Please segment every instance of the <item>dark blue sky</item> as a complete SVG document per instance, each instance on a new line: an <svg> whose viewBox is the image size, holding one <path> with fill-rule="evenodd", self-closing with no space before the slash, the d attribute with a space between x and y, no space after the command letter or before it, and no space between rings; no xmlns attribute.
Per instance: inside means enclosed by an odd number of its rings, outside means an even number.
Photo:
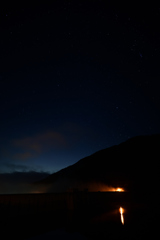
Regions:
<svg viewBox="0 0 160 240"><path fill-rule="evenodd" d="M136 135L160 133L160 112L159 83L160 31L159 27L160 17L160 8L146 5L144 9L139 6L120 6L115 2L106 5L106 1L53 1L55 3L34 5L15 5L5 6L0 11L0 27L1 31L0 48L0 116L0 172L29 171L48 171L52 173L76 162L80 159L99 150L122 142Z"/></svg>

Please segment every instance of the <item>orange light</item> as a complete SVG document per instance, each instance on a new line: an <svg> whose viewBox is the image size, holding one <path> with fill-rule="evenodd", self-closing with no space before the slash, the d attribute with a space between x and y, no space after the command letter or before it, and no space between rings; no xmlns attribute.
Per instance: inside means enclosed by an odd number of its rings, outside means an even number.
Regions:
<svg viewBox="0 0 160 240"><path fill-rule="evenodd" d="M124 226L124 215L123 217L124 210L121 206L119 209L119 210L121 218L121 221Z"/></svg>
<svg viewBox="0 0 160 240"><path fill-rule="evenodd" d="M121 192L125 191L124 190L123 188L118 188L114 191Z"/></svg>
<svg viewBox="0 0 160 240"><path fill-rule="evenodd" d="M99 191L108 192L124 192L125 190L124 189L119 187L117 188L110 186L101 186L103 187L98 187Z"/></svg>

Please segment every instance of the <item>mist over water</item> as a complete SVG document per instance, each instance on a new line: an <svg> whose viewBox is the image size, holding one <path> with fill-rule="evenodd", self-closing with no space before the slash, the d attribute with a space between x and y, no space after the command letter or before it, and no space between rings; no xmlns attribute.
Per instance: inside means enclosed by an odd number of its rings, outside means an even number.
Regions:
<svg viewBox="0 0 160 240"><path fill-rule="evenodd" d="M55 181L50 183L37 183L41 180L45 179L45 178L50 175L48 173L26 172L16 172L12 173L0 174L0 194L15 194L36 193L49 193L62 192L83 191L96 192L100 191L104 192L109 191L116 191L117 187L122 187L120 186L111 186L99 181L89 181L85 182L72 179L65 177L59 178Z"/></svg>
<svg viewBox="0 0 160 240"><path fill-rule="evenodd" d="M85 182L87 183L81 182L79 180L79 182L71 180L66 178L67 179L63 179L56 181L52 184L43 184L37 185L37 189L35 188L37 191L38 192L44 191L44 193L64 192L82 191L95 192L109 192L124 191L123 188L119 188L121 187L120 185L118 189L116 186L111 186L101 182Z"/></svg>
<svg viewBox="0 0 160 240"><path fill-rule="evenodd" d="M37 190L37 193L40 192L45 192L45 190L40 187L37 189L37 186L34 185L33 182L41 180L47 177L50 174L43 172L37 172L31 171L33 172L21 172L5 173L1 173L0 176L0 194L19 194L36 192Z"/></svg>

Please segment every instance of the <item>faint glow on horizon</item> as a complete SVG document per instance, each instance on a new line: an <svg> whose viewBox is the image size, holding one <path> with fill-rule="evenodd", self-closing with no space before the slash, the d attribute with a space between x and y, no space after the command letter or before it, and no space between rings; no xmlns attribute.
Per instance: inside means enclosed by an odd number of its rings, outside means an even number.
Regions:
<svg viewBox="0 0 160 240"><path fill-rule="evenodd" d="M121 218L121 221L124 226L124 215L123 217L124 210L121 206L119 209L119 210Z"/></svg>
<svg viewBox="0 0 160 240"><path fill-rule="evenodd" d="M126 191L122 188L118 188L120 187L116 188L107 186L104 188L102 188L104 189L100 191L109 192L122 192Z"/></svg>
<svg viewBox="0 0 160 240"><path fill-rule="evenodd" d="M34 190L36 191L31 191L31 194L40 194L45 192L41 191L36 190L38 191Z"/></svg>

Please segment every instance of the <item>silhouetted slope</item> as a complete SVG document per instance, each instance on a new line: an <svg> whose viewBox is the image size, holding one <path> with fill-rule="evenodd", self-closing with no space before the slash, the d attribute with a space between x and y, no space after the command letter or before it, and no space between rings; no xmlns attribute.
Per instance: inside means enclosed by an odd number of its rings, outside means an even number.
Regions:
<svg viewBox="0 0 160 240"><path fill-rule="evenodd" d="M108 185L125 187L126 190L138 191L145 190L155 191L159 183L159 174L160 146L160 135L152 135L150 136L138 136L130 139L125 142L120 144L97 152L89 156L82 159L76 163L53 174L49 176L45 179L38 183L50 186L47 191L62 191L66 190L70 188L78 188L82 185L88 187L87 183L88 184L97 183L102 183Z"/></svg>

